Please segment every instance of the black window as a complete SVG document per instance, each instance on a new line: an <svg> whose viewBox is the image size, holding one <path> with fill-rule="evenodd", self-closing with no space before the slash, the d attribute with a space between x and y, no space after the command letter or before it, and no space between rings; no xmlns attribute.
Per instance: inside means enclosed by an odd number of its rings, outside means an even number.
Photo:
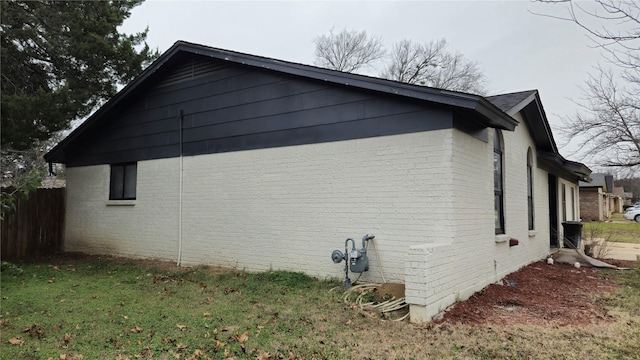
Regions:
<svg viewBox="0 0 640 360"><path fill-rule="evenodd" d="M566 192L566 188L565 184L561 184L561 193L562 213L562 220L565 221L567 220L567 209Z"/></svg>
<svg viewBox="0 0 640 360"><path fill-rule="evenodd" d="M529 147L527 155L527 193L528 215L528 229L533 231L535 227L534 222L534 214L533 191L533 160L532 151Z"/></svg>
<svg viewBox="0 0 640 360"><path fill-rule="evenodd" d="M125 164L112 164L111 167L109 200L132 200L136 199L137 163L127 163Z"/></svg>
<svg viewBox="0 0 640 360"><path fill-rule="evenodd" d="M494 164L494 196L495 218L495 234L505 234L504 210L503 181L504 177L503 172L503 144L500 131L496 129L494 135L494 150L493 154Z"/></svg>

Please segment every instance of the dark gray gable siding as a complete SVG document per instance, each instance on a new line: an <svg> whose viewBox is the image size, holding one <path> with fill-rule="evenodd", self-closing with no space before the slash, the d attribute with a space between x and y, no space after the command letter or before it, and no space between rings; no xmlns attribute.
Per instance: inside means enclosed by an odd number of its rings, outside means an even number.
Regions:
<svg viewBox="0 0 640 360"><path fill-rule="evenodd" d="M453 126L453 115L451 110L441 107L432 107L419 102L368 91L359 91L329 83L210 59L194 55L162 76L161 80L134 95L79 144L71 151L67 166L81 166L163 158L179 156L182 136L182 153L187 156L223 152L334 141L449 128Z"/></svg>

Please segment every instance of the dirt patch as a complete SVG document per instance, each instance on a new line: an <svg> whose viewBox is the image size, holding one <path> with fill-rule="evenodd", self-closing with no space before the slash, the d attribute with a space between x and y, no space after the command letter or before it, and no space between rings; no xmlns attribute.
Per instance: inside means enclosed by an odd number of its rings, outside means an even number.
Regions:
<svg viewBox="0 0 640 360"><path fill-rule="evenodd" d="M120 264L135 264L139 266L146 267L163 271L190 271L197 267L181 266L177 266L176 262L152 259L136 259L103 255L91 255L82 253L68 252L26 260L25 263L45 263L51 265L70 265L102 260ZM216 274L229 272L234 270L226 268L210 266L203 266L197 268Z"/></svg>
<svg viewBox="0 0 640 360"><path fill-rule="evenodd" d="M405 297L405 285L403 284L386 283L381 285L377 290L379 295L384 298L392 298L399 299Z"/></svg>
<svg viewBox="0 0 640 360"><path fill-rule="evenodd" d="M596 300L600 296L613 292L619 287L607 279L604 275L594 268L576 268L570 265L560 264L550 265L542 261L525 267L518 271L507 276L497 284L491 284L467 300L454 305L438 318L437 323L458 323L474 325L507 325L524 324L554 326L585 325L614 319ZM609 263L622 267L636 267L636 261L608 261Z"/></svg>

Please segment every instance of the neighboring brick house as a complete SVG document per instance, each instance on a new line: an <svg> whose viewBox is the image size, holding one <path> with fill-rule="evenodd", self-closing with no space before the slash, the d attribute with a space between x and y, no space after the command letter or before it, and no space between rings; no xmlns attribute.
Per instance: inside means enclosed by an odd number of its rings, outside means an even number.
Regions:
<svg viewBox="0 0 640 360"><path fill-rule="evenodd" d="M373 232L379 259L370 255L370 271L364 273L360 281L381 281L380 269L388 281L404 283L413 322L426 321L446 307L527 264L546 257L562 235L561 221L579 219L577 192L578 180L589 180L590 169L559 156L537 90L488 97L412 85L212 48L180 41L44 157L47 161L67 164L67 217L65 250L168 260L184 265L209 264L258 271L272 269L295 270L322 277L343 277L343 266L332 263L330 253L343 247L345 238Z"/></svg>
<svg viewBox="0 0 640 360"><path fill-rule="evenodd" d="M614 180L613 175L598 173L592 173L590 182L579 181L580 191L580 213L583 221L603 221L610 218L613 213L621 213L623 210L623 197L618 194L614 193Z"/></svg>

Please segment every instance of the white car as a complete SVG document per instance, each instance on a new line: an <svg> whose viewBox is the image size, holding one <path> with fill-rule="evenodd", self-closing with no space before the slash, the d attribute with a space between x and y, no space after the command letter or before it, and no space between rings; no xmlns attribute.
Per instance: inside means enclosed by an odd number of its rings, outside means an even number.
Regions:
<svg viewBox="0 0 640 360"><path fill-rule="evenodd" d="M640 222L640 208L638 207L630 207L632 208L628 208L624 214L624 218L628 220L633 220L637 222Z"/></svg>

